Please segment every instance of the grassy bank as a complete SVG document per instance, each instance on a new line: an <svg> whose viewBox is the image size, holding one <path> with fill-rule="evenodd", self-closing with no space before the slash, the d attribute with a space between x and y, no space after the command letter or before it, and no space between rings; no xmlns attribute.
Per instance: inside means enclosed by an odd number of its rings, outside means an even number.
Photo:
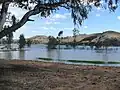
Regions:
<svg viewBox="0 0 120 90"><path fill-rule="evenodd" d="M120 64L120 62L111 61L105 62L106 61L93 60L59 60L60 61L66 62L79 63L83 63L96 64L107 64L105 63L110 64ZM52 61L54 59L48 58L39 58L37 59L48 61ZM57 60L57 61L58 61L58 60Z"/></svg>
<svg viewBox="0 0 120 90"><path fill-rule="evenodd" d="M50 58L44 58L38 57L40 58L36 58L39 59L49 61L50 61L54 60Z"/></svg>

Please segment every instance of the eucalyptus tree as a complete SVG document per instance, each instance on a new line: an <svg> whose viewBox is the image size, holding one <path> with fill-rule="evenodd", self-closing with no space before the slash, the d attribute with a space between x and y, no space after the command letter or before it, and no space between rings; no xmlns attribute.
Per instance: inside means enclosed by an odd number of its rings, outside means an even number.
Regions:
<svg viewBox="0 0 120 90"><path fill-rule="evenodd" d="M73 31L73 39L74 37L73 42L73 46L75 49L76 44L77 46L76 39L76 38L79 34L79 30L76 28L74 28Z"/></svg>
<svg viewBox="0 0 120 90"><path fill-rule="evenodd" d="M48 38L49 40L47 44L48 44L48 48L47 46L48 49L52 49L56 48L57 42L56 38L52 37L54 36L49 36Z"/></svg>
<svg viewBox="0 0 120 90"><path fill-rule="evenodd" d="M61 37L63 35L63 31L59 31L58 35L58 39L59 49L60 49Z"/></svg>
<svg viewBox="0 0 120 90"><path fill-rule="evenodd" d="M89 11L91 11L92 6L96 6L97 7L101 6L101 0L0 0L0 7L1 5L0 10L0 38L1 38L12 32L14 32L18 29L22 27L25 23L29 21L34 21L29 18L34 15L40 14L41 17L46 17L50 15L52 14L50 13L54 13L61 8L61 7L66 9L70 11L71 12L71 16L73 19L74 24L79 24L81 25L83 20L87 19ZM14 20L17 20L14 15L14 17L11 16L13 16L12 12L8 12L8 9L11 7L9 6L17 7L23 9L27 9L27 11L22 17L20 20L16 21ZM105 3L111 11L115 11L115 10L118 6L118 0L104 0ZM9 27L4 29L3 26L4 28L5 23L8 19L10 20L15 19L11 22L15 24L13 24ZM115 2L115 3L112 2L116 1ZM9 18L6 17L8 16Z"/></svg>
<svg viewBox="0 0 120 90"><path fill-rule="evenodd" d="M21 34L19 38L19 42L18 40L19 45L19 49L25 48L24 47L26 43L26 42L25 38L23 34Z"/></svg>
<svg viewBox="0 0 120 90"><path fill-rule="evenodd" d="M76 28L74 28L73 31L74 42L76 42L76 38L79 34L79 30Z"/></svg>

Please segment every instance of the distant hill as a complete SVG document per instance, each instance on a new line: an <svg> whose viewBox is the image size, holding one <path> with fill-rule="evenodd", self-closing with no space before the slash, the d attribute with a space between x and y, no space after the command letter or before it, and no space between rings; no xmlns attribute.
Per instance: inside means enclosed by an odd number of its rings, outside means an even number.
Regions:
<svg viewBox="0 0 120 90"><path fill-rule="evenodd" d="M49 42L47 41L49 41L47 36L41 35L36 35L38 36L34 36L26 39L30 39L31 40L33 44L39 44L37 43L41 44L45 44Z"/></svg>
<svg viewBox="0 0 120 90"><path fill-rule="evenodd" d="M95 34L90 35L80 41L83 42L87 42L95 44L104 45L116 45L116 46L120 45L120 33L119 32L111 31L106 31L106 32Z"/></svg>
<svg viewBox="0 0 120 90"><path fill-rule="evenodd" d="M79 43L94 43L95 44L100 43L104 43L105 40L109 41L111 43L114 41L115 44L119 42L120 40L120 32L110 31L106 31L102 33L85 34L81 34L77 36L76 37L76 42ZM33 42L32 43L38 44L36 43L44 44L48 43L49 40L47 36L41 35L36 35L38 36L34 36L30 38L27 39L29 39ZM62 37L61 42L64 43L70 43L74 41L74 37L72 36L68 36L66 37Z"/></svg>
<svg viewBox="0 0 120 90"><path fill-rule="evenodd" d="M49 40L47 36L41 35L37 35L29 38L26 38L31 40L33 44L39 44L37 43L41 44L45 44L48 43ZM62 43L69 43L73 42L74 39L73 36L69 36L65 37L62 37L61 40ZM76 40L78 42L80 41L87 36L86 34L82 34L78 36L77 35Z"/></svg>
<svg viewBox="0 0 120 90"><path fill-rule="evenodd" d="M70 43L74 41L74 37L72 36L66 36L68 37L63 37L63 39L61 39L61 42L64 43ZM79 34L81 35L76 36L76 42L79 42L83 39L89 35L83 34Z"/></svg>

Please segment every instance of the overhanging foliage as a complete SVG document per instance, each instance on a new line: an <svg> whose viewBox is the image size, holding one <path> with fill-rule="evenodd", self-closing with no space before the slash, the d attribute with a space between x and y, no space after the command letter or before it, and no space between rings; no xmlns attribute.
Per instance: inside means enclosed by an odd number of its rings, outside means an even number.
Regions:
<svg viewBox="0 0 120 90"><path fill-rule="evenodd" d="M27 9L28 11L22 18L22 19L12 25L11 27L7 28L4 29L0 32L0 38L1 38L14 31L15 31L21 27L28 21L30 20L29 17L35 15L40 14L41 17L46 17L50 15L52 14L50 13L53 13L61 7L71 11L71 16L73 19L74 24L78 24L81 25L83 20L87 19L88 17L88 15L92 8L92 6L94 6L98 7L102 5L101 0L0 0L0 3L2 6L0 14L0 24L3 29L3 23L5 17L6 19L6 14L10 4L12 3L12 6L15 7L21 8L23 9ZM110 10L111 11L115 11L118 6L118 0L105 0L104 2L106 5Z"/></svg>

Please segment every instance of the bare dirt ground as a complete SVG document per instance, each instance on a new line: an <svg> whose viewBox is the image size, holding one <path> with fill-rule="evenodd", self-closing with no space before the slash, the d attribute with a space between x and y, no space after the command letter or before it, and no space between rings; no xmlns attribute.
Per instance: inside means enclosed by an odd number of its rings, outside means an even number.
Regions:
<svg viewBox="0 0 120 90"><path fill-rule="evenodd" d="M120 90L120 68L118 67L105 67L91 66L73 65L68 65L57 63L51 63L43 62L31 61L15 60L9 61L5 60L6 63L0 64L0 90Z"/></svg>

